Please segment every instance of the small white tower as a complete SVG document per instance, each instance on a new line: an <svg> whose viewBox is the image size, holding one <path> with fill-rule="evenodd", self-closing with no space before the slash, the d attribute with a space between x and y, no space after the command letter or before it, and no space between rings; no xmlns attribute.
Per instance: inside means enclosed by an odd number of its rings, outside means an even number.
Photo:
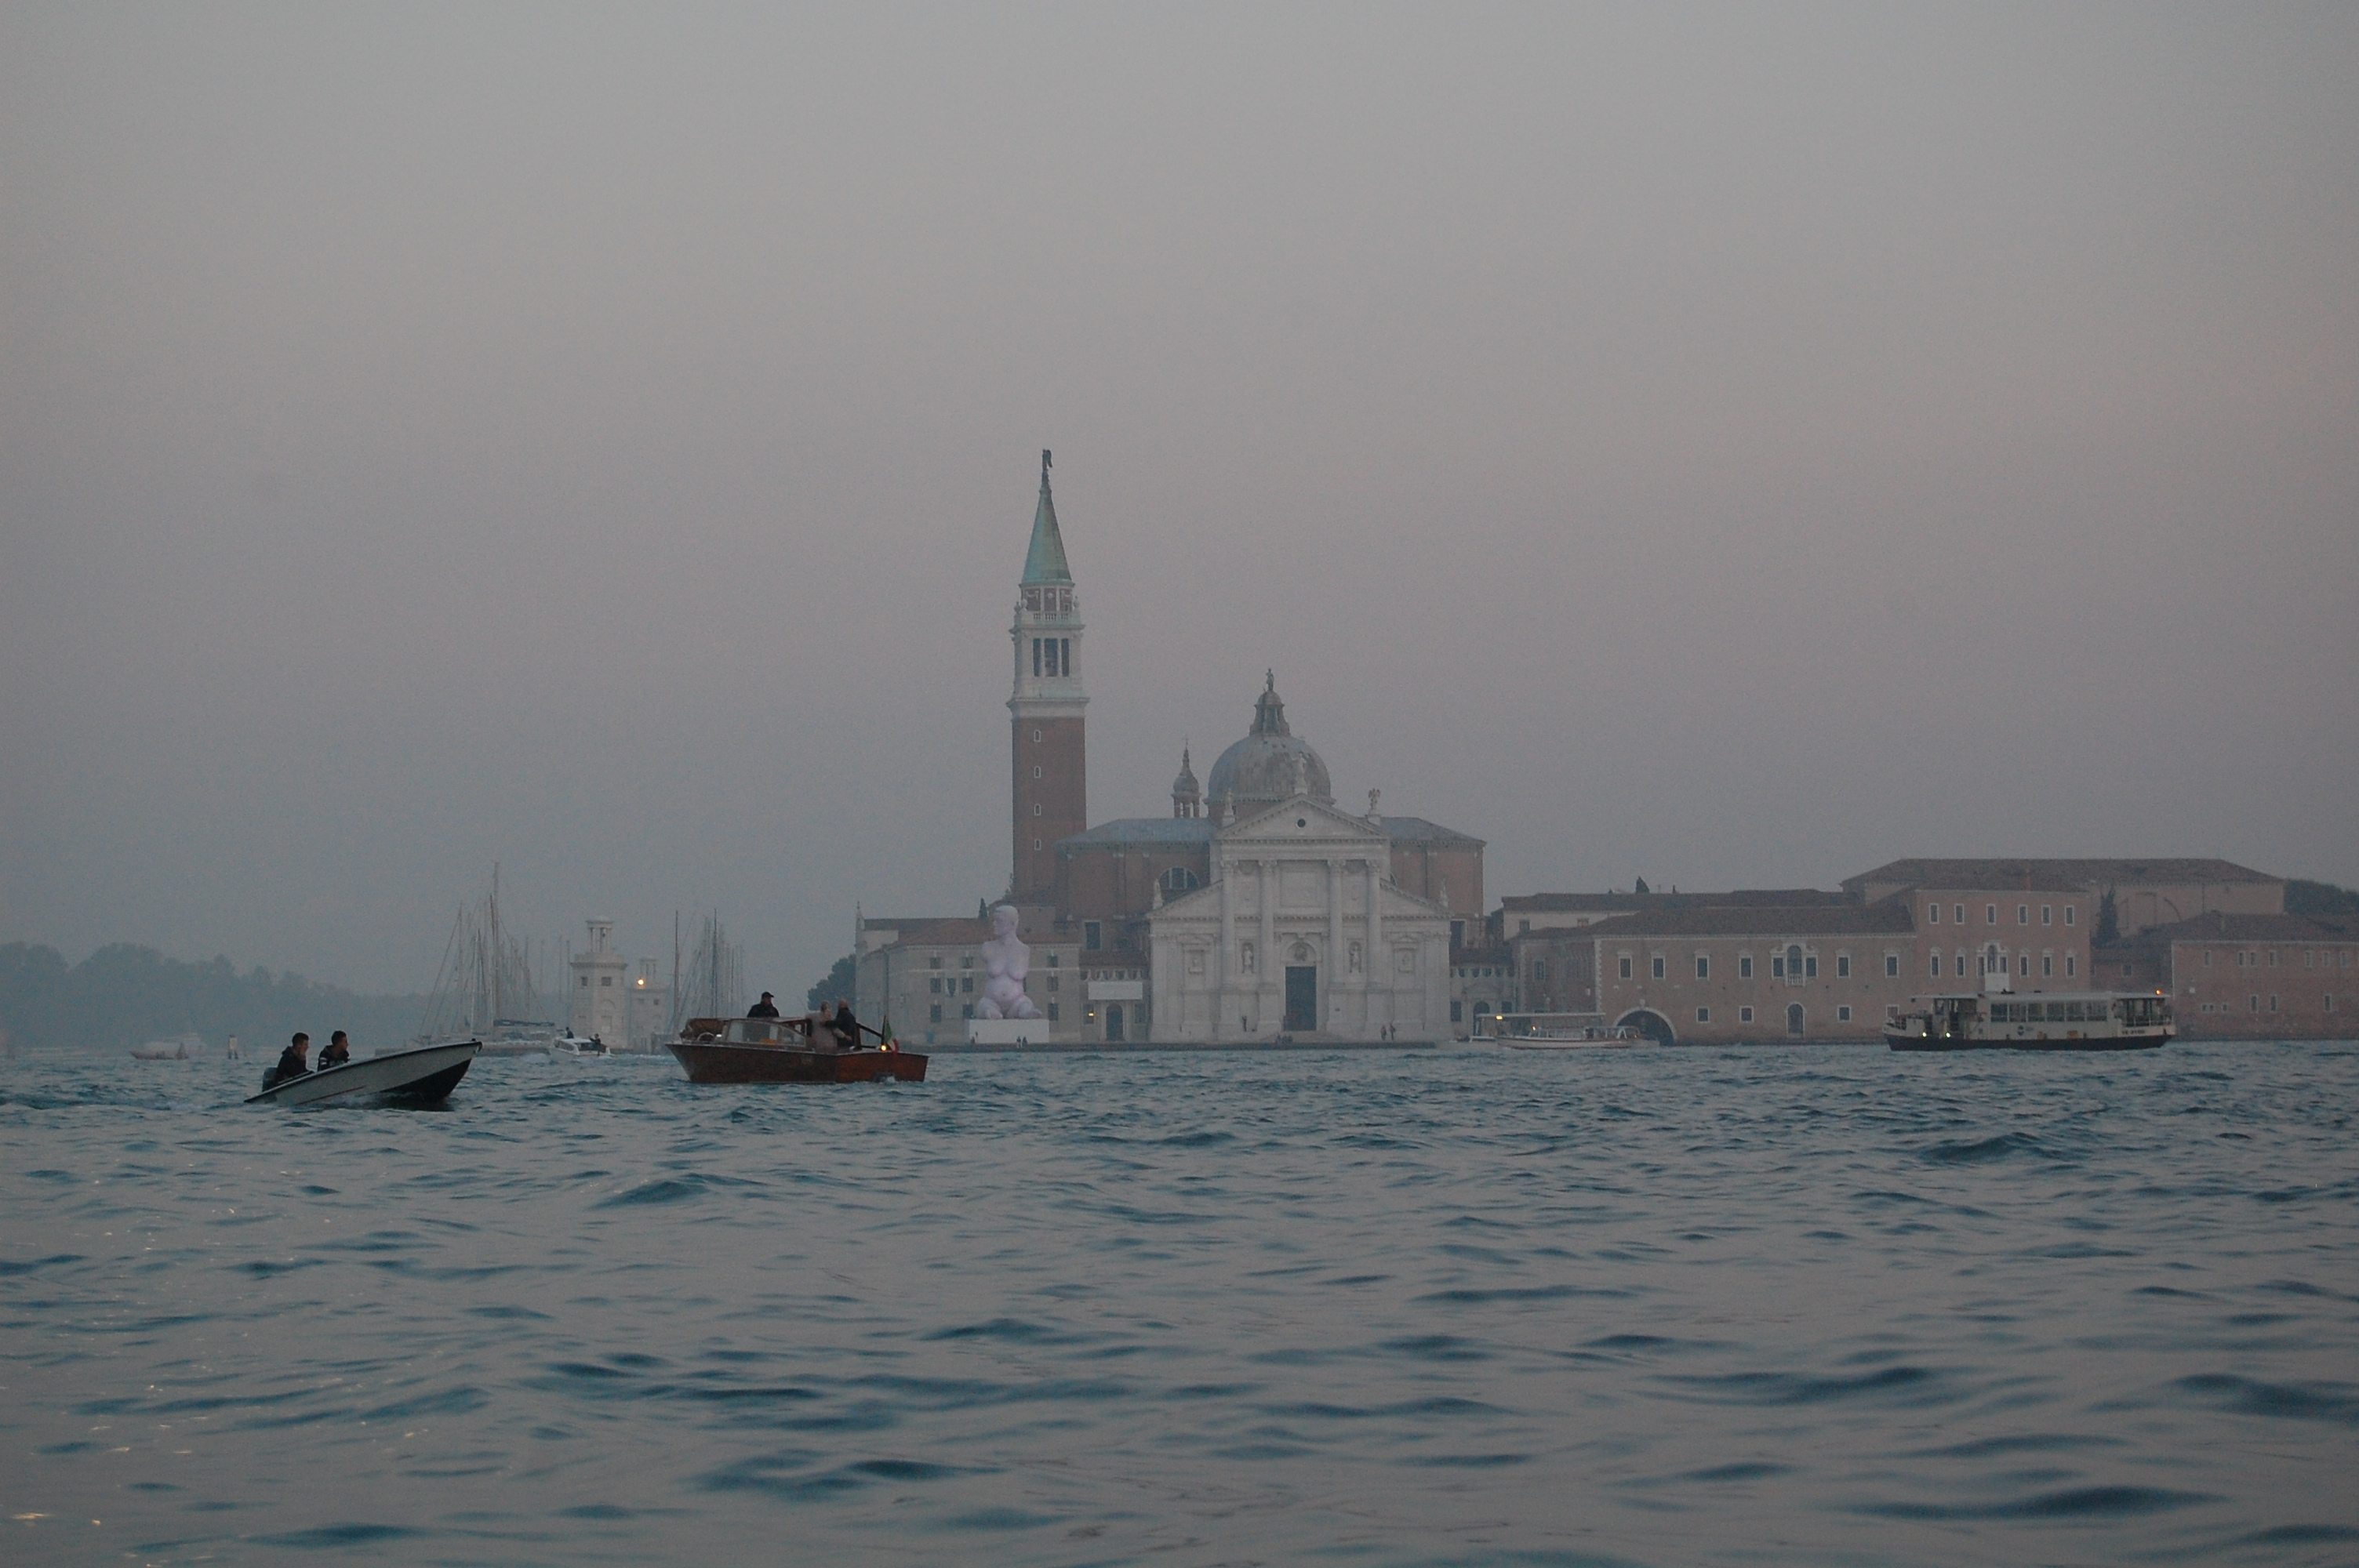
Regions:
<svg viewBox="0 0 2359 1568"><path fill-rule="evenodd" d="M611 1046L619 1046L628 1039L628 991L625 986L626 961L612 948L613 919L594 916L587 921L590 948L571 961L576 979L570 1023L574 1034L601 1039Z"/></svg>

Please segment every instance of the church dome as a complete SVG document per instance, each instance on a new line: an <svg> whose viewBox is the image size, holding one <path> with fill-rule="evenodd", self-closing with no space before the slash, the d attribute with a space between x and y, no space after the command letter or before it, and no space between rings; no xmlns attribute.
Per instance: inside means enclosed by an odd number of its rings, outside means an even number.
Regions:
<svg viewBox="0 0 2359 1568"><path fill-rule="evenodd" d="M1207 799L1216 806L1230 804L1239 816L1303 794L1330 806L1333 800L1328 768L1314 749L1289 730L1271 673L1265 692L1257 698L1252 731L1223 752L1212 767L1207 784Z"/></svg>

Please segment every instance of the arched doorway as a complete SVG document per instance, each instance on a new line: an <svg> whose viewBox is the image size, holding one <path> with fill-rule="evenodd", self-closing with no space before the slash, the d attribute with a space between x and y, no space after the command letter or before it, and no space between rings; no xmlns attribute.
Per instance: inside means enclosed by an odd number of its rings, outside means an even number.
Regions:
<svg viewBox="0 0 2359 1568"><path fill-rule="evenodd" d="M1641 1009L1626 1013L1617 1022L1617 1026L1629 1028L1659 1044L1669 1045L1676 1044L1674 1032L1668 1019L1651 1011Z"/></svg>
<svg viewBox="0 0 2359 1568"><path fill-rule="evenodd" d="M1803 1006L1799 1003L1792 1003L1786 1008L1786 1033L1789 1037L1799 1038L1805 1034L1806 1014Z"/></svg>

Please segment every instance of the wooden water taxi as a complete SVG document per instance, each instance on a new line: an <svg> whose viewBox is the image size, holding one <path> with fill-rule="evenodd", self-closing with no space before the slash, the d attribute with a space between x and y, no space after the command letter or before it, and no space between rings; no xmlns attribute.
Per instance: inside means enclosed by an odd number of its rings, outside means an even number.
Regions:
<svg viewBox="0 0 2359 1568"><path fill-rule="evenodd" d="M874 1030L862 1025L862 1033L878 1040L876 1046L847 1051L810 1041L809 1021L802 1018L690 1019L669 1047L691 1083L830 1083L885 1081L923 1082L929 1059L926 1054L900 1050Z"/></svg>

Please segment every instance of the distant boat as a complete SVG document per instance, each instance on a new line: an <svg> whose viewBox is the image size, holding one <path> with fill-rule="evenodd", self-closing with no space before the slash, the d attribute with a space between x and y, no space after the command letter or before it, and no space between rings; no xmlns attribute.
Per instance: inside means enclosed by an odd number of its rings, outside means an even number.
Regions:
<svg viewBox="0 0 2359 1568"><path fill-rule="evenodd" d="M2077 992L2016 994L1988 991L1976 995L1950 995L1911 1000L1927 1004L1912 1011L1896 1011L1882 1032L1891 1050L1914 1052L1999 1049L2046 1051L2102 1051L2158 1048L2177 1033L2169 999L2162 993Z"/></svg>
<svg viewBox="0 0 2359 1568"><path fill-rule="evenodd" d="M810 1044L806 1019L690 1019L669 1047L692 1084L868 1082L886 1079L923 1082L929 1059L926 1054L902 1051L879 1040L878 1047L846 1051ZM877 1032L863 1026L863 1033L877 1036Z"/></svg>
<svg viewBox="0 0 2359 1568"><path fill-rule="evenodd" d="M131 1054L134 1059L141 1061L184 1061L192 1059L191 1044L201 1049L203 1043L201 1037L192 1033L168 1039L155 1040L132 1048Z"/></svg>
<svg viewBox="0 0 2359 1568"><path fill-rule="evenodd" d="M310 1105L332 1099L354 1099L430 1105L446 1100L483 1047L473 1040L402 1048L276 1082L246 1099L245 1104Z"/></svg>
<svg viewBox="0 0 2359 1568"><path fill-rule="evenodd" d="M1626 1025L1608 1025L1601 1013L1533 1013L1493 1015L1490 1035L1502 1047L1522 1051L1568 1051L1635 1047L1647 1038ZM1475 1033L1474 1040L1486 1038L1482 1033Z"/></svg>

